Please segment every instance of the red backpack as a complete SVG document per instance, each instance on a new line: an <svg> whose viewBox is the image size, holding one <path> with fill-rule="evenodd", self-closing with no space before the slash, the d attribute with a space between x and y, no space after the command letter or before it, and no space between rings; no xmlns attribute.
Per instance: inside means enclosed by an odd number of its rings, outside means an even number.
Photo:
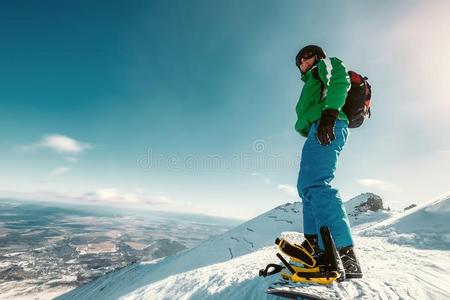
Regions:
<svg viewBox="0 0 450 300"><path fill-rule="evenodd" d="M350 78L351 86L350 90L348 91L346 100L342 110L347 116L349 120L348 128L356 128L361 126L366 118L370 118L371 114L370 105L371 107L371 85L367 82L368 77L364 77L357 73L353 71L349 71L348 74ZM313 68L313 76L315 79L320 81L323 89L324 84L320 78L318 74L317 68Z"/></svg>

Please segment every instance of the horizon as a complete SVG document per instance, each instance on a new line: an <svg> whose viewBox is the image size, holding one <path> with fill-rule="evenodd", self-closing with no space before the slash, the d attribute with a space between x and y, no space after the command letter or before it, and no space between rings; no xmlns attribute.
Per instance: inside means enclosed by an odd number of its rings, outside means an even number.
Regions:
<svg viewBox="0 0 450 300"><path fill-rule="evenodd" d="M443 88L449 79L450 57L450 33L449 3L443 1L353 2L329 3L322 1L312 3L259 1L215 3L198 0L190 2L141 1L125 4L119 1L65 2L51 0L30 3L6 2L0 4L1 39L0 122L2 133L0 152L0 197L28 195L35 200L50 198L61 204L70 201L114 207L196 214L242 220L247 220L284 203L300 201L296 188L300 151L305 139L294 131L295 108L302 85L294 60L299 49L306 44L320 44L329 55L341 58L347 67L368 77L373 89L372 116L361 127L350 131L349 141L342 152L333 185L338 189L345 202L367 191L379 195L390 209L400 210L413 203L419 205L449 192L450 150L447 137L441 131L449 128L450 90Z"/></svg>
<svg viewBox="0 0 450 300"><path fill-rule="evenodd" d="M282 203L249 219L243 219L213 215L191 212L185 212L161 210L153 210L150 208L146 208L142 209L135 207L130 208L119 205L112 206L112 205L105 207L105 204L101 202L76 202L77 199L67 202L61 202L56 199L52 200L20 198L16 198L12 197L0 197L0 201L13 201L25 204L38 204L70 209L80 210L94 207L98 213L119 213L125 215L130 213L143 215L148 214L161 215L167 217L187 216L205 218L233 223L233 226L238 226L269 211L274 209L277 207L298 202L302 204L302 200ZM406 208L414 208L428 205L449 196L450 195L450 191L418 203L411 203L401 209L391 209L388 203L383 201L383 207L387 210L402 213L406 211ZM371 194L377 196L379 195L370 192L366 192L347 199L343 199L344 204L364 195ZM416 206L409 207L414 204ZM106 208L108 210L102 210Z"/></svg>

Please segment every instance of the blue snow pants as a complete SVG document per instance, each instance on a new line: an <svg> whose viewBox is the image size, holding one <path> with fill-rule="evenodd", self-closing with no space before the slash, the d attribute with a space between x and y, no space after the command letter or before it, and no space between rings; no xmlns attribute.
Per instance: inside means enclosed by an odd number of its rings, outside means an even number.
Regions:
<svg viewBox="0 0 450 300"><path fill-rule="evenodd" d="M333 188L330 183L333 179L336 168L339 155L348 139L349 131L346 121L337 120L334 128L335 138L330 144L325 146L320 144L316 136L318 121L314 122L311 126L306 140L302 150L299 175L297 185L298 191L303 203L303 212L304 234L317 234L319 237L320 248L324 250L323 242L320 237L320 228L323 226L328 226L334 239L337 248L353 245L353 241L348 217L341 198L337 189Z"/></svg>

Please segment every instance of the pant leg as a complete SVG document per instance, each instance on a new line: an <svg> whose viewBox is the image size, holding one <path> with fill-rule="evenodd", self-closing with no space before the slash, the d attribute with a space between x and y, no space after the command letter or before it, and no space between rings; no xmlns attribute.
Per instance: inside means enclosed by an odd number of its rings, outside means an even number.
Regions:
<svg viewBox="0 0 450 300"><path fill-rule="evenodd" d="M304 234L314 235L318 235L319 233L317 230L317 226L311 202L305 195L303 195L300 183L301 174L302 175L300 171L298 178L297 185L297 189L299 194L302 199L303 215L303 230ZM303 154L302 156L302 161L303 159Z"/></svg>
<svg viewBox="0 0 450 300"><path fill-rule="evenodd" d="M338 158L348 138L349 132L346 122L337 119L334 132L336 137L327 147L320 144L315 136L317 129L317 122L313 123L310 129L309 134L303 146L298 183L298 187L304 203L304 213L306 213L306 220L304 214L304 219L305 233L310 233L312 224L311 218L314 218L316 228L314 233L319 233L320 227L325 226L329 227L335 241L337 248L353 245L353 241L350 227L348 217L341 198L337 189L333 188L331 185L337 165ZM323 242L319 238L321 249L324 249Z"/></svg>

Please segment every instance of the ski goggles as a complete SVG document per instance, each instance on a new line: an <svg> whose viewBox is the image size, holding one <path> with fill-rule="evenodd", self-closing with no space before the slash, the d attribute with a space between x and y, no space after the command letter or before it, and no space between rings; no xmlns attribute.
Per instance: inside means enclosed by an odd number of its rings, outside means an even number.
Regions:
<svg viewBox="0 0 450 300"><path fill-rule="evenodd" d="M300 62L301 60L302 59L309 59L315 56L317 54L310 52L305 52L307 53L303 53L300 57Z"/></svg>
<svg viewBox="0 0 450 300"><path fill-rule="evenodd" d="M309 59L315 56L316 54L312 52L304 52L306 53L301 53L297 58L296 64L299 69L301 64L302 63L302 59Z"/></svg>

